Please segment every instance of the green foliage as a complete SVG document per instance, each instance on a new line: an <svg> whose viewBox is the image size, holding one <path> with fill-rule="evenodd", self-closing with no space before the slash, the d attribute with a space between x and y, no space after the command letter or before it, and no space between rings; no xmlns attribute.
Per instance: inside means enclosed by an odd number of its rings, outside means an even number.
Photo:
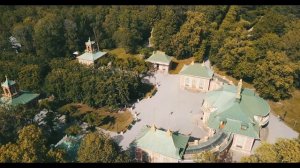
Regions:
<svg viewBox="0 0 300 168"><path fill-rule="evenodd" d="M292 139L294 140L288 139L280 139L274 144L270 144L266 142L263 142L256 150L254 154L248 157L244 157L240 160L243 162L254 163L298 163L300 160L300 146L299 139Z"/></svg>
<svg viewBox="0 0 300 168"><path fill-rule="evenodd" d="M129 162L128 157L124 156L124 155L119 146L106 135L102 133L93 132L86 135L83 139L80 145L78 152L78 162L85 163L105 163L124 162Z"/></svg>
<svg viewBox="0 0 300 168"><path fill-rule="evenodd" d="M72 125L65 130L65 133L69 135L75 136L79 134L81 131L81 127L79 125L75 124L73 125Z"/></svg>
<svg viewBox="0 0 300 168"><path fill-rule="evenodd" d="M194 162L195 160L195 162L204 163L213 163L217 162L217 156L213 153L209 151L204 151L206 152L202 152L198 154L195 154Z"/></svg>
<svg viewBox="0 0 300 168"><path fill-rule="evenodd" d="M0 162L17 162L30 163L41 162L45 161L46 157L46 154L45 154L47 150L45 146L45 140L41 131L39 128L33 125L28 125L20 130L18 133L18 139L16 143L15 144L9 143L0 147Z"/></svg>
<svg viewBox="0 0 300 168"><path fill-rule="evenodd" d="M21 68L19 73L19 77L18 81L20 81L19 84L20 82L21 89L25 90L36 91L40 90L41 80L41 70L39 66L37 65L29 64Z"/></svg>
<svg viewBox="0 0 300 168"><path fill-rule="evenodd" d="M177 59L182 59L187 58L193 56L200 46L204 33L205 30L206 32L206 26L207 22L205 17L203 13L197 12L192 12L188 11L187 14L187 18L186 22L182 25L179 32L175 35L174 36L172 42L173 52L175 55Z"/></svg>
<svg viewBox="0 0 300 168"><path fill-rule="evenodd" d="M18 106L20 107L13 107L9 108L1 107L0 110L0 126L1 124L0 131L0 140L1 144L4 144L8 142L12 142L16 141L17 137L17 132L26 125L30 122L36 113L36 111L31 109L27 109L22 106Z"/></svg>
<svg viewBox="0 0 300 168"><path fill-rule="evenodd" d="M257 75L253 82L255 87L262 97L266 98L273 99L276 101L286 98L290 97L290 94L293 88L294 80L294 65L288 61L288 59L285 53L281 52L274 52L268 51L270 52L267 52L266 60L259 63L258 63L256 71Z"/></svg>

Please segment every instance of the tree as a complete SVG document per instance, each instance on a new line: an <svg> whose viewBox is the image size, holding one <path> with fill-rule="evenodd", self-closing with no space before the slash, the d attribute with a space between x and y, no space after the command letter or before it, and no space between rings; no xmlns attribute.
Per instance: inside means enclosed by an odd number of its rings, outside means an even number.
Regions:
<svg viewBox="0 0 300 168"><path fill-rule="evenodd" d="M65 42L63 34L63 21L60 16L57 15L52 13L49 13L44 17L40 19L39 20L35 25L34 28L34 39L37 52L37 55L43 56L47 58L48 57L61 57L65 56Z"/></svg>
<svg viewBox="0 0 300 168"><path fill-rule="evenodd" d="M108 136L102 133L93 132L86 135L83 139L80 145L78 152L78 162L88 163L102 163L123 162L128 162L128 160L123 160L124 158L123 154L120 150L120 149L115 142L111 140Z"/></svg>
<svg viewBox="0 0 300 168"><path fill-rule="evenodd" d="M256 77L253 82L256 89L260 94L261 97L278 101L278 100L290 97L292 91L294 87L293 88L294 80L294 68L295 70L294 64L290 63L285 53L283 52L274 52L268 51L267 54L266 59L259 62L257 66L256 73Z"/></svg>
<svg viewBox="0 0 300 168"><path fill-rule="evenodd" d="M171 8L165 8L162 13L162 19L155 24L153 28L153 38L151 38L151 42L154 46L155 49L162 50L166 52L167 54L169 53L170 54L174 53L172 52L171 43L172 37L178 30L180 26L180 18L178 14Z"/></svg>
<svg viewBox="0 0 300 168"><path fill-rule="evenodd" d="M29 64L21 68L19 75L19 77L20 87L25 90L32 90L36 91L40 90L41 82L41 70L39 66L37 65Z"/></svg>
<svg viewBox="0 0 300 168"><path fill-rule="evenodd" d="M198 154L195 154L194 162L195 160L195 162L204 163L213 163L217 162L217 156L213 153L210 151L204 151L206 152L202 152Z"/></svg>
<svg viewBox="0 0 300 168"><path fill-rule="evenodd" d="M46 154L47 150L45 146L45 140L41 131L39 128L33 125L28 125L21 129L18 133L18 139L16 143L15 144L9 143L0 147L0 161L3 162L17 162L32 163L41 162L45 161L46 157Z"/></svg>
<svg viewBox="0 0 300 168"><path fill-rule="evenodd" d="M254 154L250 156L241 158L241 162L255 163L253 162L260 163L290 163L294 162L296 163L300 162L300 144L299 139L280 139L274 144L270 144L266 142L264 142L256 149Z"/></svg>
<svg viewBox="0 0 300 168"><path fill-rule="evenodd" d="M200 46L204 33L205 30L206 32L206 20L205 15L199 12L189 12L191 11L187 12L187 20L181 27L179 32L175 35L172 41L172 46L174 50L174 53L177 58L178 59L187 58L193 56L197 50Z"/></svg>

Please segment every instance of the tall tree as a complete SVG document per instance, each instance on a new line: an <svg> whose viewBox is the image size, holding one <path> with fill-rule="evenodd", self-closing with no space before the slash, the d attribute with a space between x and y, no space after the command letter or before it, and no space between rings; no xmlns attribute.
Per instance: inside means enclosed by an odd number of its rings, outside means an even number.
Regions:
<svg viewBox="0 0 300 168"><path fill-rule="evenodd" d="M123 162L127 162L130 160L126 160L129 158L124 157L120 149L115 142L111 140L108 136L102 133L93 132L95 133L90 133L85 136L82 141L79 148L78 153L78 162L87 163L104 163Z"/></svg>
<svg viewBox="0 0 300 168"><path fill-rule="evenodd" d="M294 77L294 68L295 70L294 64L291 63L284 52L274 52L268 51L267 54L266 59L259 62L257 66L256 73L257 73L256 77L253 82L255 87L260 94L263 98L272 99L276 101L286 98L290 97L291 93L293 89Z"/></svg>

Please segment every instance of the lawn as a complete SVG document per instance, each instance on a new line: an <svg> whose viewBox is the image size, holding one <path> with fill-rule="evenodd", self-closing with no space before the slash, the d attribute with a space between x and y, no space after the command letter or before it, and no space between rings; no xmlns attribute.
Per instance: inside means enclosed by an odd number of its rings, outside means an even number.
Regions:
<svg viewBox="0 0 300 168"><path fill-rule="evenodd" d="M95 125L99 127L109 131L118 132L125 131L133 121L133 119L132 114L128 111L120 112L120 113L116 111L115 112L111 112L104 108L95 109L85 104L78 104L73 103L65 105L58 110L60 111L66 111L66 109L73 109L73 111L71 114L72 117L76 117L78 121L79 120L82 121L86 115L92 115L95 121L94 120Z"/></svg>
<svg viewBox="0 0 300 168"><path fill-rule="evenodd" d="M275 114L276 116L279 115L283 117L284 113L287 112L285 119L286 120L284 120L287 125L296 131L300 133L300 90L296 90L292 93L292 97L290 99L284 100L277 102L272 101L268 100L268 102L272 110ZM220 75L224 76L228 79L232 81L236 86L238 82L238 80L228 75L223 71L220 71L218 68L214 67L214 72L218 73ZM249 88L254 88L252 84L248 83L243 81L243 86Z"/></svg>
<svg viewBox="0 0 300 168"><path fill-rule="evenodd" d="M285 112L287 112L285 117L284 119L285 123L299 133L300 133L300 90L295 90L292 94L292 98L285 100L277 102L269 101L271 108L277 116L278 115L283 116Z"/></svg>
<svg viewBox="0 0 300 168"><path fill-rule="evenodd" d="M170 74L178 74L185 64L186 65L191 64L194 59L193 57L190 58L182 60L178 60L174 58L171 63L172 63L171 67L169 71Z"/></svg>
<svg viewBox="0 0 300 168"><path fill-rule="evenodd" d="M141 59L141 58L139 54L130 54L125 52L124 48L115 48L117 49L109 50L104 50L104 51L109 53L110 54L115 55L120 58L125 59L127 59L129 57L134 57L140 59Z"/></svg>

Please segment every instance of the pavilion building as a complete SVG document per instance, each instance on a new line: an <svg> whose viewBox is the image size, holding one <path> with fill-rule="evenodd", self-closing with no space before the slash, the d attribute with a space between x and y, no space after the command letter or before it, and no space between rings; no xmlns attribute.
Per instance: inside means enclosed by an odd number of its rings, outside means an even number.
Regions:
<svg viewBox="0 0 300 168"><path fill-rule="evenodd" d="M233 85L224 84L220 89L208 92L202 106L202 109L204 113L203 120L205 124L209 127L210 133L221 131L227 132L233 134L233 141L231 147L232 150L242 151L243 152L250 153L252 149L255 140L260 139L260 132L261 128L267 125L269 118L270 108L267 102L263 99L256 95L254 91L246 88L242 88L242 80L240 80L237 87Z"/></svg>
<svg viewBox="0 0 300 168"><path fill-rule="evenodd" d="M214 74L212 70L204 65L204 63L195 63L193 62L189 65L185 65L179 73L180 75L180 88L197 91L205 91L203 92L209 91L211 82Z"/></svg>
<svg viewBox="0 0 300 168"><path fill-rule="evenodd" d="M183 156L188 144L189 136L183 135L184 134L175 133L169 130L165 131L161 129L157 129L154 124L152 127L148 126L145 126L142 128L140 133L135 141L136 145L136 154L135 156L138 161L147 162L178 162L183 160Z"/></svg>
<svg viewBox="0 0 300 168"><path fill-rule="evenodd" d="M154 67L155 71L160 72L167 74L170 68L171 62L173 58L173 57L166 55L165 52L159 51L154 51L152 55L147 59L144 61L149 62L153 64L153 69Z"/></svg>
<svg viewBox="0 0 300 168"><path fill-rule="evenodd" d="M95 45L95 41L91 41L89 37L89 39L88 42L85 43L86 47L85 53L77 57L77 58L79 62L79 63L87 65L94 65L97 60L102 57L106 55L108 53L106 52L97 51Z"/></svg>
<svg viewBox="0 0 300 168"><path fill-rule="evenodd" d="M28 104L36 102L36 101L39 96L39 94L32 93L27 91L20 91L15 81L9 80L6 75L6 81L0 84L3 90L3 93L1 98L0 101L0 105L11 105L16 106L20 104Z"/></svg>

